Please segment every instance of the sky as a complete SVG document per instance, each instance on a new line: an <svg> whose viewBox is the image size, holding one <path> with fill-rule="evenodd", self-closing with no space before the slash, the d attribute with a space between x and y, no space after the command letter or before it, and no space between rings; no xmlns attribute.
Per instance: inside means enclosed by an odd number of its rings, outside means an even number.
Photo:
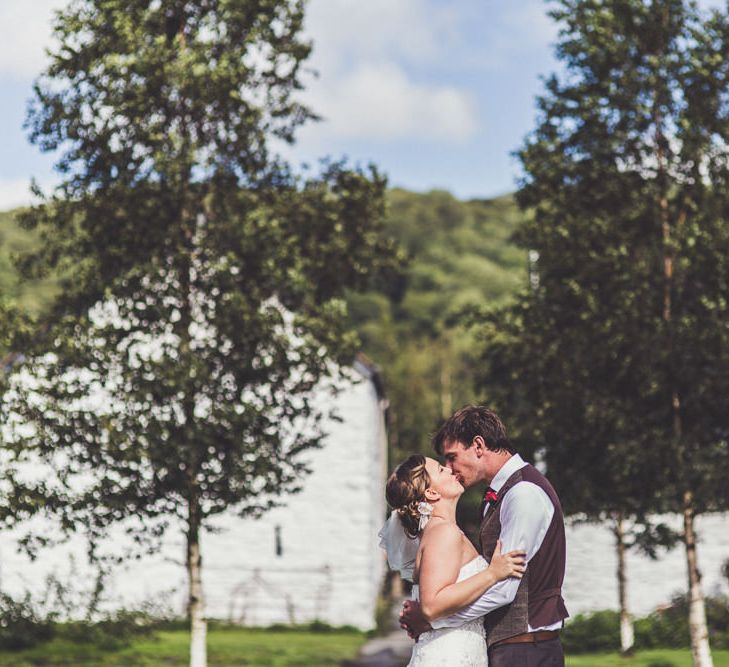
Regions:
<svg viewBox="0 0 729 667"><path fill-rule="evenodd" d="M515 190L519 170L513 154L536 123L535 98L542 90L541 78L559 68L552 53L558 30L546 14L550 3L540 0L309 0L305 30L314 43L303 99L323 120L300 129L295 147L284 151L290 162L315 164L321 157L347 158L354 164L374 163L388 176L390 185L421 191L443 188L464 199L493 197ZM33 81L46 63L45 49L51 45L52 12L65 6L69 0L4 0L0 1L0 193L0 210L27 203L31 177L47 188L59 179L53 171L54 155L44 155L29 143L23 124ZM723 7L723 0L700 0L703 7Z"/></svg>

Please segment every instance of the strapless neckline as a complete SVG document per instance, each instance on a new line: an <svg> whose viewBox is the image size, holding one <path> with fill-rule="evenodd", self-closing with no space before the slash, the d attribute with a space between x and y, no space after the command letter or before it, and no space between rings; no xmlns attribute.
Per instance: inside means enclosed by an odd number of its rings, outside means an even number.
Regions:
<svg viewBox="0 0 729 667"><path fill-rule="evenodd" d="M478 555L461 566L457 580L459 581L479 572L488 567L488 563L483 556Z"/></svg>
<svg viewBox="0 0 729 667"><path fill-rule="evenodd" d="M487 568L488 567L488 563L483 556L477 555L476 557L462 565L456 580L458 582L471 576ZM414 584L412 588L412 594L415 599L419 599L419 584Z"/></svg>

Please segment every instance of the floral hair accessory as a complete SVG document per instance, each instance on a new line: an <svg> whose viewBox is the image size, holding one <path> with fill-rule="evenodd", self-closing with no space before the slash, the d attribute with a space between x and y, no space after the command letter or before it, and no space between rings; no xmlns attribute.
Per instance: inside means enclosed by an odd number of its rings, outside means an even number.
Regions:
<svg viewBox="0 0 729 667"><path fill-rule="evenodd" d="M418 513L420 514L420 518L418 527L419 531L422 531L428 522L432 514L434 507L429 503L425 501L421 501L417 507Z"/></svg>

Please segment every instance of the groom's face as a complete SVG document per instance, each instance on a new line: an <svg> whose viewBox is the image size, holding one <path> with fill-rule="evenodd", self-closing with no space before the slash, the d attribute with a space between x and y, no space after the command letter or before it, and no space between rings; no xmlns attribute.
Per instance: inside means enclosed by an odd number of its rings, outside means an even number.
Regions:
<svg viewBox="0 0 729 667"><path fill-rule="evenodd" d="M484 476L484 469L481 448L475 443L467 448L463 442L457 441L446 441L443 445L443 453L446 467L450 468L454 474L464 487L468 488L478 483L485 481Z"/></svg>

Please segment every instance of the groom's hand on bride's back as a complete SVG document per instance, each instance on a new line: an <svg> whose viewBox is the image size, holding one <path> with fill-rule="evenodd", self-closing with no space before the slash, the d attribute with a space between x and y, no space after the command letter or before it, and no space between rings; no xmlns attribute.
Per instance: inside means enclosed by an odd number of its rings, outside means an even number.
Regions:
<svg viewBox="0 0 729 667"><path fill-rule="evenodd" d="M400 626L407 631L409 637L416 640L423 633L432 630L432 626L424 617L421 610L420 605L416 600L406 600L403 605L403 608L399 616Z"/></svg>

